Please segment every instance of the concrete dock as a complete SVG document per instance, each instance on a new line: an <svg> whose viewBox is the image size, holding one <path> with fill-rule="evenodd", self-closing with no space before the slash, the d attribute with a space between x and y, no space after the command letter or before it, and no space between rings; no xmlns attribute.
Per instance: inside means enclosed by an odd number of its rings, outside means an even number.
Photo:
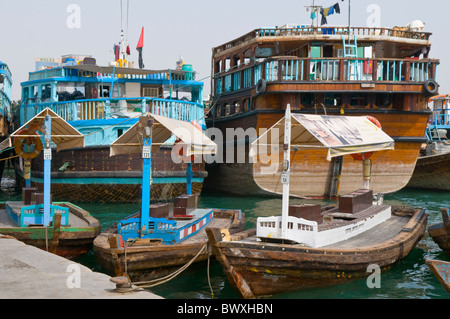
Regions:
<svg viewBox="0 0 450 319"><path fill-rule="evenodd" d="M7 238L0 234L0 299L163 299L147 290L141 290L124 293L115 292L115 284L110 281L110 277L101 273L92 272L89 268L53 254L23 243L13 238Z"/></svg>

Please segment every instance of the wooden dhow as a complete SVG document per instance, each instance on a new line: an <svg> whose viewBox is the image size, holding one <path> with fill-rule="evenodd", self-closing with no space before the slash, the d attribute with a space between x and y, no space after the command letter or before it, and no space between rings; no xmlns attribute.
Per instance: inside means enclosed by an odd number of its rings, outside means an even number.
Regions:
<svg viewBox="0 0 450 319"><path fill-rule="evenodd" d="M125 152L142 152L144 170L142 174L144 188L143 189L141 211L121 221L116 225L100 234L94 241L94 252L99 263L111 275L125 278L135 284L151 286L168 280L182 271L192 263L202 261L209 257L212 252L207 246L207 236L205 232L205 227L210 226L228 229L232 233L242 231L246 225L244 215L239 210L203 209L197 207L197 198L192 192L192 173L191 166L195 156L215 153L217 146L199 130L189 123L150 114L140 118L138 123L111 145L111 155L116 155ZM187 148L184 159L187 164L186 178L188 182L186 186L187 194L176 198L172 204L159 204L150 205L150 197L152 148L159 145L169 138L172 133L178 137Z"/></svg>
<svg viewBox="0 0 450 319"><path fill-rule="evenodd" d="M450 293L450 262L448 262L437 260L427 259L426 262L427 265L441 284L445 290L449 293Z"/></svg>
<svg viewBox="0 0 450 319"><path fill-rule="evenodd" d="M30 187L29 174L26 174L27 180L26 186L22 191L22 201L6 201L0 210L0 234L12 236L25 243L64 257L72 259L89 252L92 248L93 241L100 232L101 226L98 220L83 209L69 202L52 202L50 169L52 157L52 144L56 144L56 149L60 150L73 147L84 147L84 137L75 129L50 109L44 109L2 143L2 147L9 147L12 143L11 139L14 138L14 144L19 145L22 151L19 155L27 162L43 150L44 154L44 192L40 193L36 188ZM40 141L43 136L44 144Z"/></svg>
<svg viewBox="0 0 450 319"><path fill-rule="evenodd" d="M419 157L412 177L407 186L408 188L437 190L446 191L450 191L450 103L450 95L440 95L432 97L429 101L432 105L433 114L426 132L427 142Z"/></svg>
<svg viewBox="0 0 450 319"><path fill-rule="evenodd" d="M227 142L221 162L210 166L208 170L210 177L207 187L245 195L270 195L283 193L279 182L282 171L281 167L271 174L265 174L267 167L261 162L250 163L248 156L243 162L229 161L235 157L229 154L248 153L249 143L256 138L282 118L286 104L292 104L292 113L358 116L373 116L380 122L385 132L396 141L396 149L392 152L381 151L373 155L373 159L379 163L372 171L372 187L375 193L388 193L398 191L407 185L413 173L421 145L426 142L425 131L431 111L427 110L427 102L430 97L437 94L436 71L439 60L429 58L431 32L424 32L423 28L401 27L383 28L287 25L280 27L271 27L255 29L233 40L215 47L212 53L212 95L210 112L207 121L208 127L220 130ZM348 156L343 161L325 161L325 150L298 151L292 154L291 195L301 197L325 197L348 193L359 188L357 177L361 170L361 163ZM337 189L333 186L334 175L341 167L345 167ZM234 130L242 129L246 136L226 136Z"/></svg>
<svg viewBox="0 0 450 319"><path fill-rule="evenodd" d="M446 208L441 210L442 218L443 222L429 226L428 231L429 234L432 238L435 243L444 251L447 256L450 256L450 218L449 216L450 210Z"/></svg>
<svg viewBox="0 0 450 319"><path fill-rule="evenodd" d="M339 156L361 152L362 157L367 156L367 152L390 149L392 140L373 124L361 122L357 125L353 125L353 131L346 131L342 122L346 117L339 118L324 116L308 120L302 119L303 115L296 114L291 116L288 105L285 117L267 133L277 134L284 131L279 145L284 151L283 172L281 182L283 186L283 196L282 215L257 219L256 229L229 236L226 230L208 228L207 233L217 259L219 260L232 286L241 298L255 298L295 290L313 287L331 285L368 276L368 271L382 271L387 270L407 256L424 235L428 216L423 209L397 208L382 204L381 197L377 195L378 201L373 204L373 191L369 189L370 178L364 173L364 189L340 197L337 207L321 209L318 205L289 206L290 170L291 165L290 147L314 148L321 144L327 148L329 157ZM356 143L348 138L360 136L362 141ZM265 144L263 136L252 144L252 148L262 140ZM335 137L331 135L323 132L332 132ZM369 135L371 140L364 140ZM284 130L279 129L284 124Z"/></svg>

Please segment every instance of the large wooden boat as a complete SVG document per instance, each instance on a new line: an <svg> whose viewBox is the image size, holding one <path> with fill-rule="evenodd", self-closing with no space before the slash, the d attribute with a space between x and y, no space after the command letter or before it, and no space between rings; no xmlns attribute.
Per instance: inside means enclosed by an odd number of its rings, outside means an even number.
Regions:
<svg viewBox="0 0 450 319"><path fill-rule="evenodd" d="M188 194L175 198L172 205L167 204L150 206L150 186L152 159L151 153L153 148L163 142L173 134L187 145L187 149L195 150L196 154L209 154L217 152L217 145L191 124L151 114L141 117L138 123L131 128L111 145L111 156L127 152L141 153L143 162L142 181L143 187L140 212L121 221L117 225L106 231L96 238L94 242L94 251L98 261L111 275L120 277L124 276L135 283L149 280L158 279L173 272L175 267L183 269L192 263L204 260L212 253L207 246L207 237L204 229L209 225L215 225L223 227L233 233L243 230L245 226L244 215L238 210L232 211L213 209L198 209L197 204L197 198L192 192L192 156L188 154L186 160L188 167L186 174Z"/></svg>
<svg viewBox="0 0 450 319"><path fill-rule="evenodd" d="M109 145L137 122L137 118L148 110L153 113L184 121L195 122L205 129L203 98L203 83L195 80L195 72L190 64L180 65L180 69L152 70L134 68L134 62L126 60L127 56L124 52L109 66L98 66L96 59L89 56L70 55L44 62L38 59L35 71L29 73L28 81L22 83L22 96L19 115L21 125L45 108L50 108L86 136L85 148L76 148L53 154L52 171L53 196L55 200L66 200L74 202L138 202L140 198L142 162L136 154L124 154L113 158L109 157ZM168 139L166 147L161 148L160 152L154 154L154 165L152 201L168 201L186 192L185 165L174 163L171 157L174 140ZM207 174L204 163L198 163L193 166L193 188L196 195L200 193ZM31 182L34 187L42 188L43 179L42 160L38 158L31 163ZM21 160L16 169L23 176L24 164ZM121 47L126 47L126 43L121 43Z"/></svg>
<svg viewBox="0 0 450 319"><path fill-rule="evenodd" d="M407 186L409 188L440 190L450 190L450 109L449 105L450 99L450 95L440 95L431 98L429 103L433 103L432 107L433 113L429 124L427 128L427 143L423 148L418 160L412 177Z"/></svg>
<svg viewBox="0 0 450 319"><path fill-rule="evenodd" d="M13 85L12 73L7 64L1 61L0 62L0 141L2 141L13 131L11 123L12 119L10 118L11 114L12 96L12 83ZM10 157L11 150L5 150L0 153L0 180L3 175L6 159Z"/></svg>
<svg viewBox="0 0 450 319"><path fill-rule="evenodd" d="M428 232L436 244L444 251L446 255L450 256L450 219L449 215L450 209L441 209L442 217L443 221L444 222L432 225L428 228Z"/></svg>
<svg viewBox="0 0 450 319"><path fill-rule="evenodd" d="M286 25L281 27L255 29L238 38L213 48L212 59L212 94L211 107L207 123L208 127L220 129L224 137L224 156L220 163L212 165L208 171L210 178L206 186L243 195L256 194L260 195L281 194L281 167L267 175L267 165L261 162L250 163L248 158L238 163L229 153L248 152L248 143L268 129L283 117L285 105L290 104L293 113L359 116L373 116L380 122L384 131L396 141L395 152L379 152L372 158L380 164L372 170L372 188L375 193L386 193L398 191L407 185L413 173L422 143L426 143L425 132L431 111L427 110L428 97L437 94L436 71L439 60L429 58L431 33L409 28L325 27ZM291 196L319 197L347 193L359 188L357 176L361 170L361 163L349 157L344 159L339 192L332 188L333 174L341 163L325 161L324 150L293 151ZM230 132L239 128L243 129L246 136L227 136L227 128Z"/></svg>
<svg viewBox="0 0 450 319"><path fill-rule="evenodd" d="M75 129L51 110L47 108L32 118L2 143L1 148L11 146L13 137L15 145L20 145L21 151L18 155L28 163L31 156L35 156L44 150L44 189L42 193L35 188L30 187L30 182L22 191L22 201L7 201L0 211L0 234L12 236L25 243L67 258L74 258L89 252L92 248L93 241L100 232L101 226L99 222L85 210L68 202L59 203L52 200L51 189L51 177L50 170L52 158L51 146L56 144L57 150L74 147L83 147L85 138Z"/></svg>
<svg viewBox="0 0 450 319"><path fill-rule="evenodd" d="M428 216L423 209L394 208L388 205L383 205L379 197L374 204L368 176L364 171L364 188L346 195L339 196L338 206L323 209L318 205L289 205L291 162L291 147L315 149L320 143L328 149L329 160L333 157L361 153L363 158L370 152L392 149L392 139L369 121L358 121L354 118L330 116L308 116L291 113L288 105L285 117L265 134L275 134L284 138L277 142L284 152L283 169L281 180L283 191L281 216L257 218L256 229L230 236L226 230L208 228L207 233L217 259L221 262L228 279L241 298L253 298L312 287L331 285L367 276L367 272L376 269L380 271L387 270L408 255L424 234ZM252 143L252 155L256 146L266 141L264 134L256 141ZM343 123L352 120L352 129ZM370 160L365 159L365 167ZM284 124L284 130L280 129Z"/></svg>

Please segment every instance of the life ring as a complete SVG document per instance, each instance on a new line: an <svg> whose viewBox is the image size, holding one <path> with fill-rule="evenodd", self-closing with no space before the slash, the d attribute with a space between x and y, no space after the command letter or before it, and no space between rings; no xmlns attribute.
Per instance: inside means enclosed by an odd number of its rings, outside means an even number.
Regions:
<svg viewBox="0 0 450 319"><path fill-rule="evenodd" d="M373 152L366 152L368 153L355 154L351 154L351 155L355 160L362 161L370 159L370 158L373 154ZM380 122L375 118L371 116L367 116L367 119L377 126L377 127L381 129L382 127Z"/></svg>
<svg viewBox="0 0 450 319"><path fill-rule="evenodd" d="M438 92L439 84L435 81L431 79L429 79L423 84L425 92L431 95L435 95Z"/></svg>
<svg viewBox="0 0 450 319"><path fill-rule="evenodd" d="M179 137L175 142L173 150L175 153L178 159L185 163L194 163L195 159L195 155L188 156L184 154L184 150L186 145L184 143ZM195 121L191 121L190 123L201 132L202 132L202 128L200 124L199 123Z"/></svg>
<svg viewBox="0 0 450 319"><path fill-rule="evenodd" d="M26 130L22 130L17 133L17 135L14 140L14 148L17 154L22 158L30 160L36 158L41 152L43 148L42 142L40 136L36 133L36 137L22 137L19 135L35 135Z"/></svg>
<svg viewBox="0 0 450 319"><path fill-rule="evenodd" d="M261 94L265 92L266 90L266 81L264 79L260 79L257 84L256 87L256 92L257 94Z"/></svg>

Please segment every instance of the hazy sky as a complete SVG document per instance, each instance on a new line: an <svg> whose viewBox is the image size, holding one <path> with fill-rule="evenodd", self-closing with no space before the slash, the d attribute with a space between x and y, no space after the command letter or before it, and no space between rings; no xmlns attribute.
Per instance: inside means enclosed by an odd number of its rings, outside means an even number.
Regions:
<svg viewBox="0 0 450 319"><path fill-rule="evenodd" d="M185 62L193 65L198 74L197 78L205 82L205 98L210 92L211 58L211 49L259 27L280 26L286 24L307 24L311 22L310 13L305 11L305 6L312 4L312 0L281 0L237 1L193 0L189 1L173 0L155 1L129 0L129 18L127 23L126 0L123 0L123 25L126 33L128 24L128 37L132 55L128 60L137 61L136 47L142 27L145 27L144 62L147 69L160 69L175 68L179 56L183 56ZM34 71L34 57L50 57L57 58L67 54L76 54L91 55L96 58L99 65L105 65L114 59L112 48L120 40L121 20L120 0L0 0L0 11L1 21L0 60L8 64L13 74L13 99L20 99L20 83L27 80L28 72ZM450 2L442 0L421 1L417 0L402 1L386 0L351 0L351 25L356 26L367 26L367 21L371 14L367 9L373 3L380 8L381 27L405 26L413 20L420 20L426 23L425 31L434 33L431 38L433 43L430 58L441 58L441 64L438 68L438 81L441 86L441 93L450 93L450 80L446 78L446 74L450 74L448 28ZM342 13L333 15L328 18L328 25L348 25L348 0L316 0L316 4L327 7L339 2ZM79 20L72 20L74 11L67 12L72 3L80 8Z"/></svg>

